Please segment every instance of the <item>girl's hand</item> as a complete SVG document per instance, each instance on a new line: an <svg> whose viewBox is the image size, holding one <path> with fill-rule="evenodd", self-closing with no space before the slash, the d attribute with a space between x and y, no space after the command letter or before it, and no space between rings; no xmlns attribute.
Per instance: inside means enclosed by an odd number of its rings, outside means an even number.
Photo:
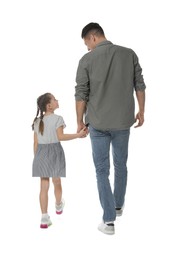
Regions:
<svg viewBox="0 0 176 260"><path fill-rule="evenodd" d="M81 138L83 138L87 136L87 128L85 126L83 129L82 128L78 134L78 137Z"/></svg>
<svg viewBox="0 0 176 260"><path fill-rule="evenodd" d="M83 123L79 123L77 127L77 133L78 133L87 126L82 122Z"/></svg>
<svg viewBox="0 0 176 260"><path fill-rule="evenodd" d="M84 129L86 133L86 134L85 138L89 133L88 124L87 127L84 123L80 123L79 125L78 123L77 133L78 133L82 130Z"/></svg>

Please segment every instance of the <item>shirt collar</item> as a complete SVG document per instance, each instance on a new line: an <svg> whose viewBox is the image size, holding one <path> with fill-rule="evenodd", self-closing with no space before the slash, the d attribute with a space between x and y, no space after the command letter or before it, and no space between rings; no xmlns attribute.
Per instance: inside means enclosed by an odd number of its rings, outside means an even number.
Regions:
<svg viewBox="0 0 176 260"><path fill-rule="evenodd" d="M107 40L106 40L104 41L103 41L96 45L96 47L99 47L100 46L112 44L112 42Z"/></svg>

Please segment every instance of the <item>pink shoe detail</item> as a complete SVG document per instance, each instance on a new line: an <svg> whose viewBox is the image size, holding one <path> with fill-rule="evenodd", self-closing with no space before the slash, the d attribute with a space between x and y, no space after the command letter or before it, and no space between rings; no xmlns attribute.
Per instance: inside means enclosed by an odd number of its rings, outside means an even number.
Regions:
<svg viewBox="0 0 176 260"><path fill-rule="evenodd" d="M41 224L40 227L41 228L45 229L49 227L48 226L47 224Z"/></svg>
<svg viewBox="0 0 176 260"><path fill-rule="evenodd" d="M56 211L56 214L61 215L63 212L64 211Z"/></svg>

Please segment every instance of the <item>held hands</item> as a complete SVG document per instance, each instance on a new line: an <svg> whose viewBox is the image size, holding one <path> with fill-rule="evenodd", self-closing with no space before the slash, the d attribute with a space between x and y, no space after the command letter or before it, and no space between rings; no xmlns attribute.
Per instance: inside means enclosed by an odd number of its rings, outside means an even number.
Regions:
<svg viewBox="0 0 176 260"><path fill-rule="evenodd" d="M78 134L79 138L83 138L87 137L88 132L87 134L87 129L85 126L84 128L80 130Z"/></svg>
<svg viewBox="0 0 176 260"><path fill-rule="evenodd" d="M136 116L135 121L136 123L138 121L137 125L133 126L136 128L142 126L144 122L144 113L140 112L138 112Z"/></svg>
<svg viewBox="0 0 176 260"><path fill-rule="evenodd" d="M85 124L83 123L79 124L78 123L77 133L79 134L79 138L83 138L87 136L89 132L89 131Z"/></svg>

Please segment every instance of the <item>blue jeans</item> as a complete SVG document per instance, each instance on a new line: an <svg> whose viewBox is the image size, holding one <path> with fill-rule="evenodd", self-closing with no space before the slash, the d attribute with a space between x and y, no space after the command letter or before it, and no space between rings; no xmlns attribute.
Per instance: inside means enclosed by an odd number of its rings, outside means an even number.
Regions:
<svg viewBox="0 0 176 260"><path fill-rule="evenodd" d="M97 182L98 189L100 202L104 212L103 217L104 222L114 221L116 218L116 212L115 208L121 208L124 204L126 190L127 180L127 166L126 166L128 154L128 144L130 131L129 129L125 130L111 131L102 131L94 129L93 127L89 125L90 136L92 147L93 160L95 165ZM112 146L112 151L114 167L114 191L112 192L111 186L109 181L110 167L110 160L109 156L110 148L110 143Z"/></svg>

